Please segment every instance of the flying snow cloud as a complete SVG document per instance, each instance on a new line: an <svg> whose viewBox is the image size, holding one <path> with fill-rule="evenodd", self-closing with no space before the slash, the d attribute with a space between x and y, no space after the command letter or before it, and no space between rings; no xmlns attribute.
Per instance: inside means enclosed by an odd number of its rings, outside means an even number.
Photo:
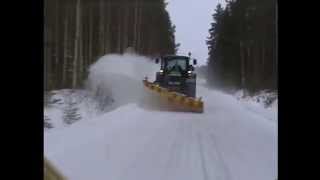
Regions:
<svg viewBox="0 0 320 180"><path fill-rule="evenodd" d="M120 105L132 102L136 102L140 98L142 97L143 90L142 81L146 76L152 79L154 78L156 70L159 68L152 59L142 56L134 54L127 53L122 55L118 54L112 54L106 55L100 58L95 64L91 65L89 71L89 75L87 81L87 88L94 92L102 92L104 96L108 96L112 97L117 105Z"/></svg>

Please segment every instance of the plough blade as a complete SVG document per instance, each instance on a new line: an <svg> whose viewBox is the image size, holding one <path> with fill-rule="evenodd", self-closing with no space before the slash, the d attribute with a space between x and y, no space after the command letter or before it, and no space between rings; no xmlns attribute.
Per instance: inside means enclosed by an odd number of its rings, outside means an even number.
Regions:
<svg viewBox="0 0 320 180"><path fill-rule="evenodd" d="M166 100L170 107L174 107L174 109L184 111L203 113L204 109L204 105L202 100L203 99L199 98L188 97L183 94L182 94L175 92L170 91L166 88L161 87L158 85L148 81L146 78L144 81L143 79L143 83L145 87L156 95L157 95L162 99Z"/></svg>

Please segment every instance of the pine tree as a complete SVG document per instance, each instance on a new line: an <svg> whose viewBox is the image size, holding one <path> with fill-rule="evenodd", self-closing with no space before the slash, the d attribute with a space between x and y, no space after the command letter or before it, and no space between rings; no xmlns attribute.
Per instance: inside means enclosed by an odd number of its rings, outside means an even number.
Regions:
<svg viewBox="0 0 320 180"><path fill-rule="evenodd" d="M44 55L45 67L45 85L44 89L49 90L63 88L80 88L87 74L87 68L99 58L107 53L123 53L128 47L132 47L136 53L152 57L161 54L173 54L177 49L174 36L175 28L172 24L168 13L165 8L166 4L163 0L70 0L66 1L58 0L45 0L45 22L44 26L45 38Z"/></svg>
<svg viewBox="0 0 320 180"><path fill-rule="evenodd" d="M228 1L224 10L218 5L213 16L213 22L209 31L209 37L207 42L209 50L209 72L208 77L213 83L225 88L241 88L251 93L264 89L271 89L276 90L277 86L277 59L276 44L277 40L276 23L276 5L275 0L236 0L232 1Z"/></svg>
<svg viewBox="0 0 320 180"><path fill-rule="evenodd" d="M216 7L215 12L212 16L213 18L213 22L211 23L211 27L209 30L209 36L206 43L207 43L208 47L208 56L209 54L208 62L208 66L209 70L207 72L207 77L209 80L209 84L214 85L212 84L219 85L219 65L221 62L221 58L219 58L219 50L218 43L220 40L220 36L222 24L222 17L224 13L224 11L220 3Z"/></svg>

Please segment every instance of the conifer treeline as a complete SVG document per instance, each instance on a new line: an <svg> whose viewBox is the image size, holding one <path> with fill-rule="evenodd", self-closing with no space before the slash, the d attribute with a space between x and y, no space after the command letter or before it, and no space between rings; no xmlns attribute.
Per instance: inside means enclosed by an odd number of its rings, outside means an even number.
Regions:
<svg viewBox="0 0 320 180"><path fill-rule="evenodd" d="M101 56L110 53L123 53L128 47L132 47L137 53L149 56L155 56L161 54L174 54L176 50L175 39L174 34L175 28L171 23L168 12L165 10L166 5L163 0L45 0L45 7L44 11L45 21L44 33L45 63L45 90L79 87L87 75L87 68Z"/></svg>
<svg viewBox="0 0 320 180"><path fill-rule="evenodd" d="M209 31L209 37L207 42L209 51L209 57L208 66L209 70L208 76L209 82L219 87L228 88L242 88L254 92L263 89L277 90L277 84L278 63L277 54L277 4L276 0L231 0L226 2L225 8L218 4L213 15L213 22Z"/></svg>

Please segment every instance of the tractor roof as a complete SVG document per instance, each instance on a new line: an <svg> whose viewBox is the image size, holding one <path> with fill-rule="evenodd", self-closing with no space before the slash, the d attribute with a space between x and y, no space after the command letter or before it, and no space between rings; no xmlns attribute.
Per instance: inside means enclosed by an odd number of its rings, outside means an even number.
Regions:
<svg viewBox="0 0 320 180"><path fill-rule="evenodd" d="M188 56L174 55L166 55L162 57L168 59L175 58L182 58L189 59L189 57Z"/></svg>

